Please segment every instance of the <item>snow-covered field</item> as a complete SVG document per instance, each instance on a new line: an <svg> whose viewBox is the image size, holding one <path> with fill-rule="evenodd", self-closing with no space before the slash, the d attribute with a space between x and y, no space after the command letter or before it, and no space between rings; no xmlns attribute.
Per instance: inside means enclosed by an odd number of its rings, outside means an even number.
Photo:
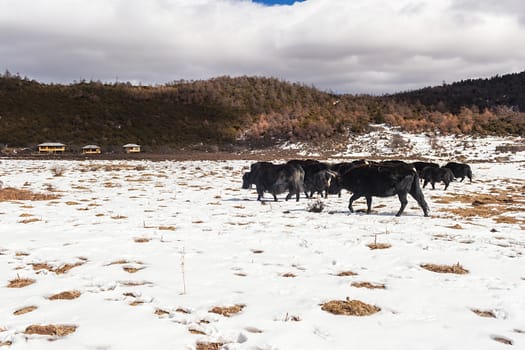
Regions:
<svg viewBox="0 0 525 350"><path fill-rule="evenodd" d="M321 213L307 212L309 200L269 202L257 202L254 190L241 190L241 177L250 161L203 161L181 162L119 161L50 161L1 159L0 176L4 186L58 195L56 199L39 201L19 200L0 201L0 344L12 349L220 349L263 349L482 349L525 348L525 169L523 161L501 163L483 162L473 164L474 183L453 182L445 193L440 183L436 190L424 189L432 217L426 218L411 197L403 217L393 217L399 208L398 198L374 199L373 214L348 214L348 194L322 199L326 207ZM367 316L335 315L321 309L325 302L350 299L377 306L381 311ZM437 273L422 268L423 264L460 265L469 272L465 274ZM43 335L34 325L74 326L64 330L49 328L54 335ZM17 289L7 285L28 279L35 282ZM353 205L356 209L365 209L364 198ZM370 249L372 243L385 244L384 249ZM25 313L15 311L32 306L36 307ZM63 168L62 177L53 175Z"/></svg>

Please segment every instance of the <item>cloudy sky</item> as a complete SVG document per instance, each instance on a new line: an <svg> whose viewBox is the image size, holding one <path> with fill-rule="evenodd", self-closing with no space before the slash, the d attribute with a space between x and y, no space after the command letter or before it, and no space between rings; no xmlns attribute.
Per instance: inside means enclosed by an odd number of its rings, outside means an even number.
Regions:
<svg viewBox="0 0 525 350"><path fill-rule="evenodd" d="M42 81L68 83L77 80L127 81L146 84L160 84L180 79L203 79L224 75L252 75L277 77L290 81L312 84L321 89L339 92L382 94L477 77L486 77L525 70L525 0L308 0L291 5L269 6L247 0L0 0L0 69Z"/></svg>

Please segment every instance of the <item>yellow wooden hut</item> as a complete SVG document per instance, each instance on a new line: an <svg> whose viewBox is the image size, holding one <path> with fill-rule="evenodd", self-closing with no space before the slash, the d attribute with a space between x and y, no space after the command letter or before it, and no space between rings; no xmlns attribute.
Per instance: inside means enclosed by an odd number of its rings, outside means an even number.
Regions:
<svg viewBox="0 0 525 350"><path fill-rule="evenodd" d="M60 143L46 142L47 143L42 143L38 145L38 152L41 153L51 153L49 154L61 153L65 152L65 144Z"/></svg>
<svg viewBox="0 0 525 350"><path fill-rule="evenodd" d="M123 146L123 147L126 153L140 153L141 151L141 146L136 144L127 144Z"/></svg>
<svg viewBox="0 0 525 350"><path fill-rule="evenodd" d="M101 147L97 145L87 145L83 147L82 148L82 153L85 154L100 154L101 152Z"/></svg>

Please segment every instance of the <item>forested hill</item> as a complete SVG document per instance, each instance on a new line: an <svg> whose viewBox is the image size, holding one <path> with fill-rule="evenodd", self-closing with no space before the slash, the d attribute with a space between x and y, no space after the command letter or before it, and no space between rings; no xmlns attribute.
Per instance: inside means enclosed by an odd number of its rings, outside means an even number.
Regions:
<svg viewBox="0 0 525 350"><path fill-rule="evenodd" d="M318 141L348 132L366 132L370 123L385 123L401 127L410 131L440 131L446 133L519 134L525 131L523 90L518 89L523 85L524 73L483 80L474 80L387 96L343 95L320 91L313 87L264 77L221 77L199 81L177 81L161 86L136 86L126 83L79 82L72 84L44 84L7 73L0 77L0 144L12 146L32 146L43 141L55 141L74 146L96 143L108 149L119 149L122 144L133 142L155 151L168 151L174 148L220 146L242 144L254 147L274 144L283 140Z"/></svg>
<svg viewBox="0 0 525 350"><path fill-rule="evenodd" d="M499 106L507 106L517 111L521 111L525 112L525 72L517 73L494 77L489 79L472 79L464 80L450 84L445 83L441 86L429 87L414 91L409 92L399 93L392 95L396 100L415 104L420 103L434 110L443 111L449 111L453 113L459 113L462 107L475 107L481 110L486 109L493 109Z"/></svg>

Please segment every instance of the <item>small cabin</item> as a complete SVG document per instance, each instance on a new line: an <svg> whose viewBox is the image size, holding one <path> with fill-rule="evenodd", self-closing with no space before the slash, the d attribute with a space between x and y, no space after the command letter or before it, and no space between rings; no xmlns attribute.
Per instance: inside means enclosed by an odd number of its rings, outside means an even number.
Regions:
<svg viewBox="0 0 525 350"><path fill-rule="evenodd" d="M136 144L127 144L123 146L123 147L126 153L140 153L141 151L141 146Z"/></svg>
<svg viewBox="0 0 525 350"><path fill-rule="evenodd" d="M65 144L60 143L56 143L48 142L47 143L43 143L38 145L38 152L41 153L51 153L49 154L61 153L65 152Z"/></svg>
<svg viewBox="0 0 525 350"><path fill-rule="evenodd" d="M101 153L101 149L100 146L94 145L87 145L83 147L82 148L82 153L85 154L99 154Z"/></svg>

